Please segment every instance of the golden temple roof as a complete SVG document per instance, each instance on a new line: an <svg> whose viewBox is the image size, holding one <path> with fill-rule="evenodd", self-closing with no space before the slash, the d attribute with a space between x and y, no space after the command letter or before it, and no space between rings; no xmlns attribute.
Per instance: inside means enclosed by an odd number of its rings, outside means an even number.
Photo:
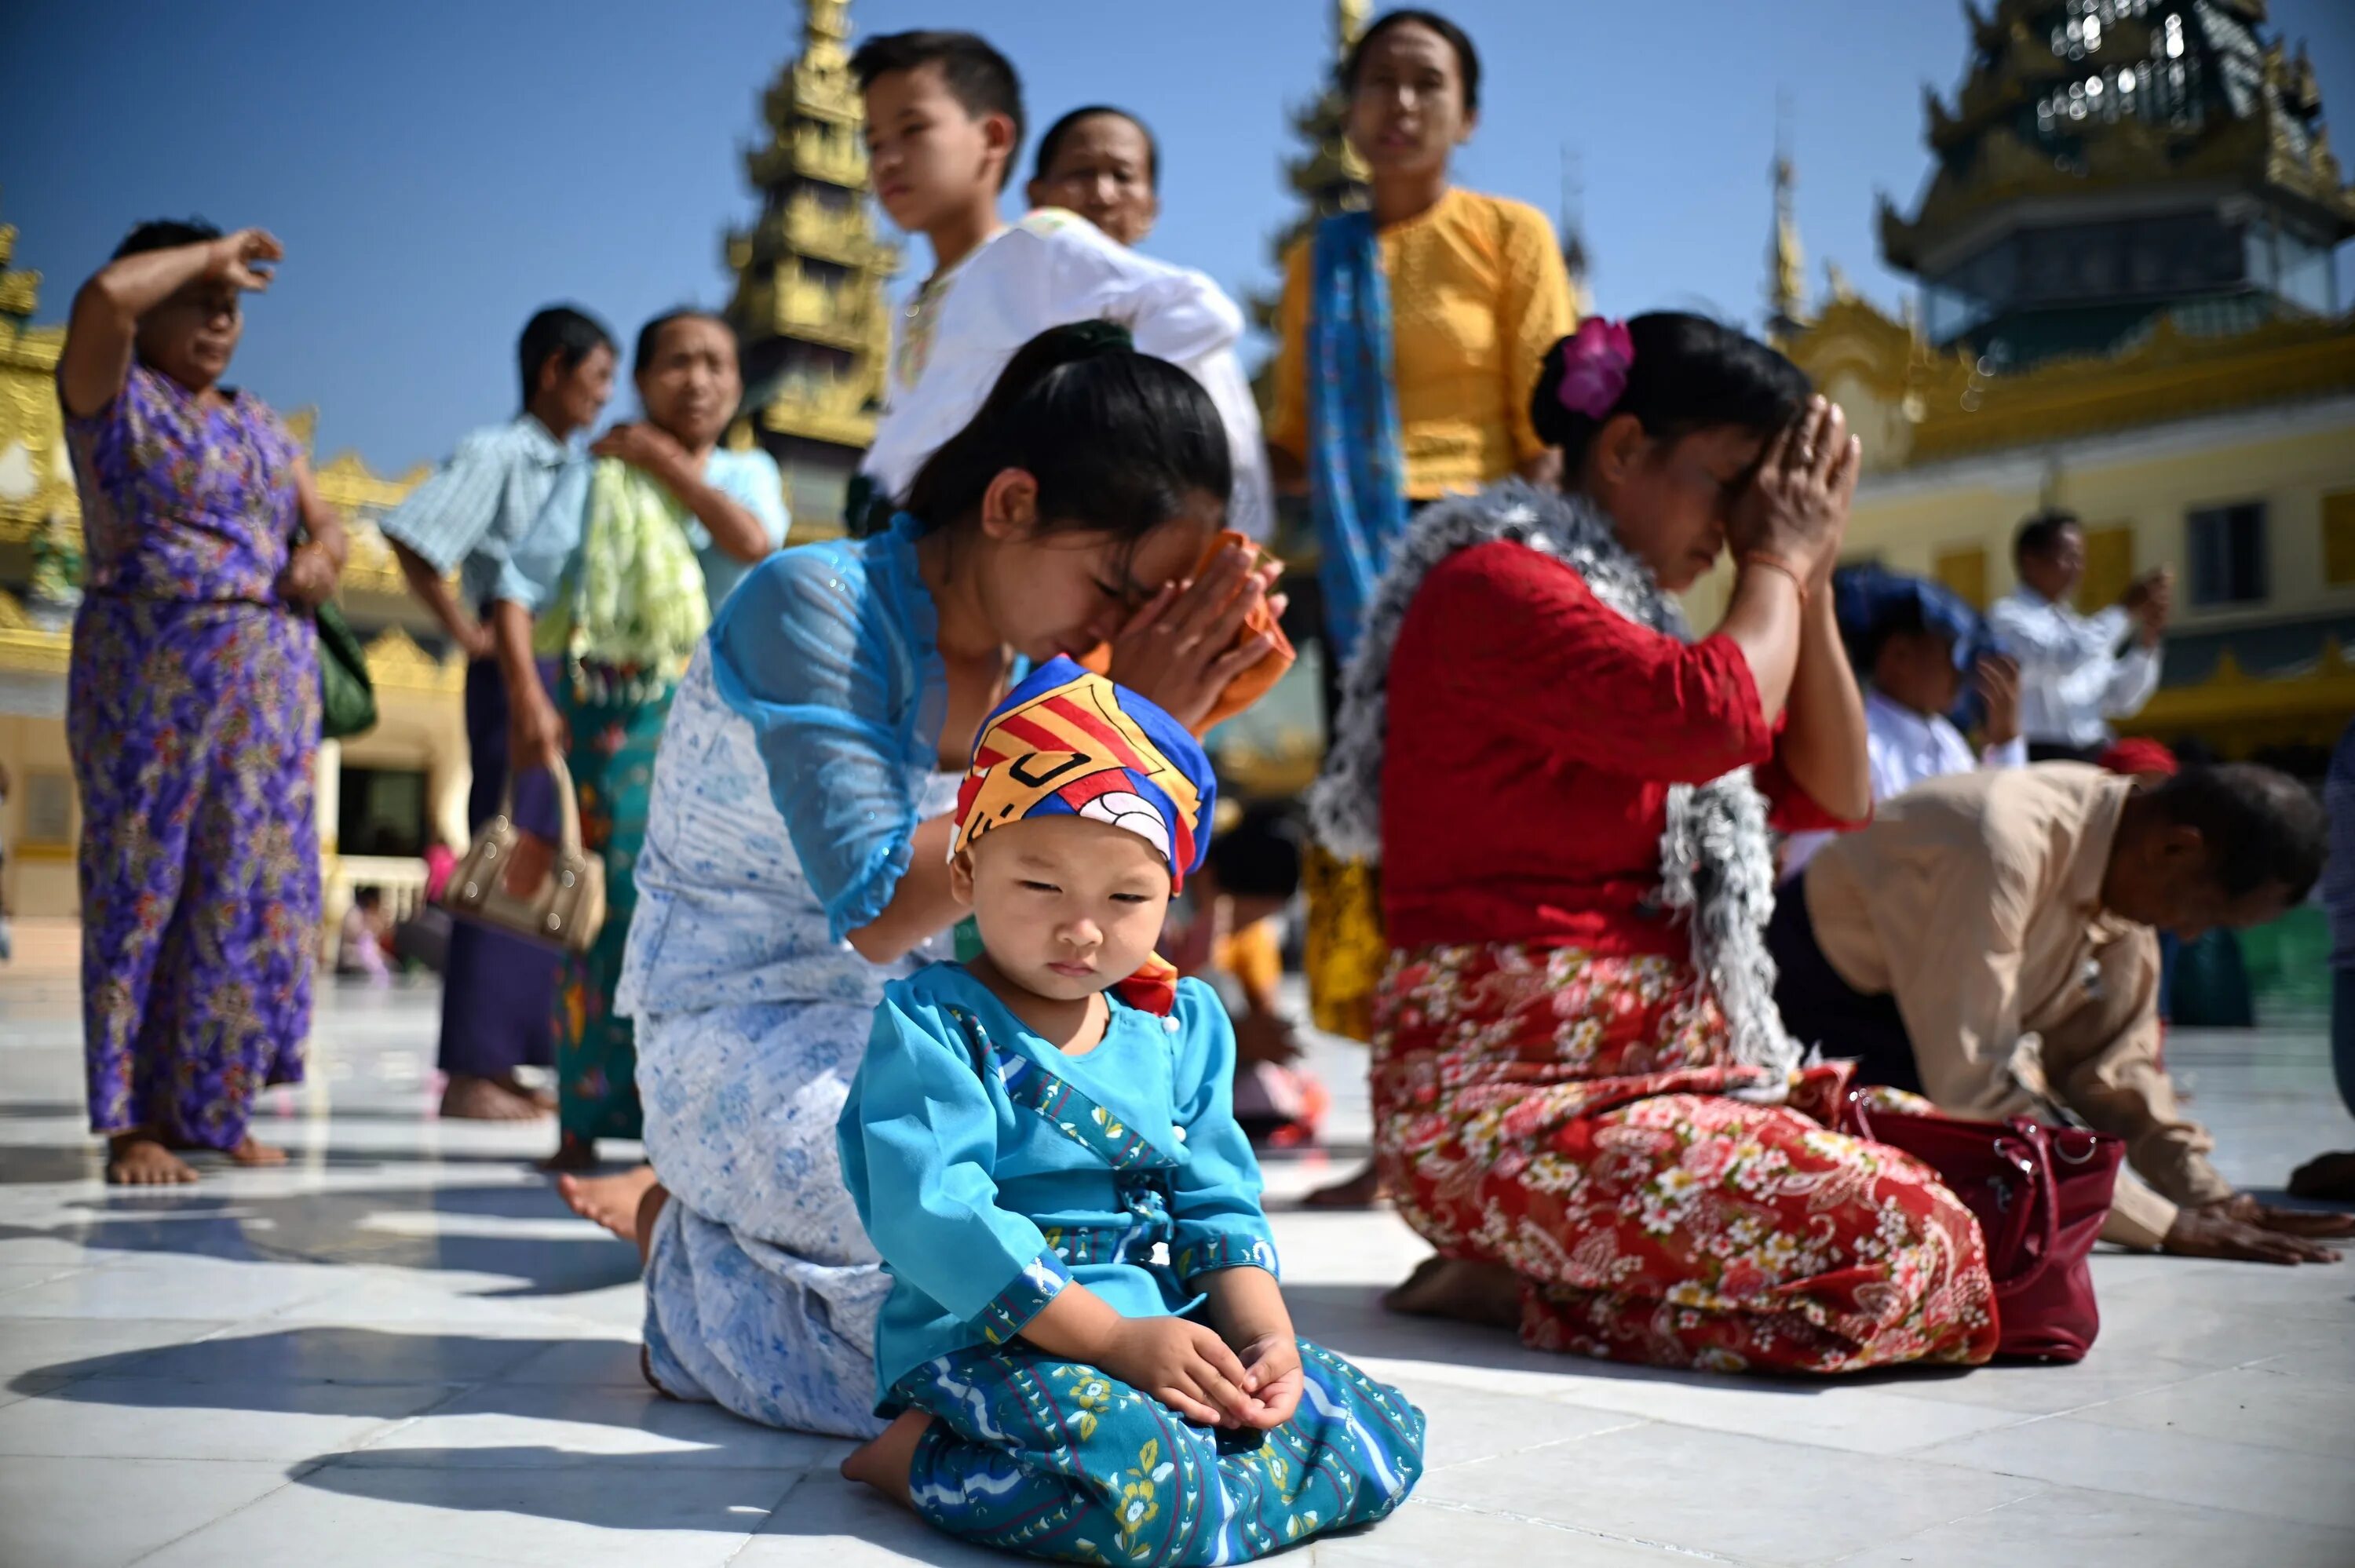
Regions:
<svg viewBox="0 0 2355 1568"><path fill-rule="evenodd" d="M2206 181L2264 195L2290 206L2336 241L2355 235L2355 195L2329 145L2311 63L2256 31L2265 20L2264 0L2002 0L1985 13L1965 0L1973 38L1971 65L1951 108L1934 89L1925 97L1928 140L1940 163L1911 217L1882 197L1879 217L1882 249L1891 266L1915 272L1933 266L2013 204Z"/></svg>
<svg viewBox="0 0 2355 1568"><path fill-rule="evenodd" d="M863 138L863 103L849 70L847 0L805 0L803 51L784 66L762 99L766 138L743 155L748 178L764 196L762 217L752 227L726 236L723 255L737 281L728 315L746 339L749 403L762 429L832 446L862 450L870 441L883 391L890 328L883 285L900 266L900 249L877 235L868 197L869 175Z"/></svg>
<svg viewBox="0 0 2355 1568"><path fill-rule="evenodd" d="M2311 398L2355 393L2355 321L2278 321L2231 337L2197 336L2169 317L2160 317L2137 345L2115 355L2054 361L1999 375L1966 349L1942 350L1928 344L1914 323L1895 321L1859 297L1836 291L1814 320L1782 346L1819 387L1845 380L1892 412L1889 425L1867 440L1866 470L1881 471Z"/></svg>

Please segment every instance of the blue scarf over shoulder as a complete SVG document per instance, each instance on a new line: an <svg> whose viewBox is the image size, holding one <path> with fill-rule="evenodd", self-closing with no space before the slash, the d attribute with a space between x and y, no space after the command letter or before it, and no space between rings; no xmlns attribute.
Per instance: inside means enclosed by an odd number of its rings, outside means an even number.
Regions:
<svg viewBox="0 0 2355 1568"><path fill-rule="evenodd" d="M1322 557L1320 572L1330 658L1344 665L1355 651L1368 607L1408 520L1400 426L1394 386L1390 302L1372 215L1352 211L1322 221L1311 244L1311 294L1305 347L1311 510Z"/></svg>

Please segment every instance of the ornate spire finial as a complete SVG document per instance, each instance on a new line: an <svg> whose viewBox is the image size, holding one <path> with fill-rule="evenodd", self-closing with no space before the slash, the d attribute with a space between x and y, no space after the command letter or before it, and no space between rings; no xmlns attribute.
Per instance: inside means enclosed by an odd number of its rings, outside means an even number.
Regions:
<svg viewBox="0 0 2355 1568"><path fill-rule="evenodd" d="M1582 165L1579 155L1566 142L1561 148L1561 187L1558 238L1570 283L1573 306L1581 320L1593 313L1593 301L1590 285L1591 260L1582 231Z"/></svg>
<svg viewBox="0 0 2355 1568"><path fill-rule="evenodd" d="M1795 211L1796 170L1790 152L1790 101L1786 93L1778 96L1776 152L1772 167L1775 207L1774 227L1769 250L1770 276L1768 293L1770 334L1778 339L1788 335L1803 324L1800 313L1804 306L1805 266Z"/></svg>
<svg viewBox="0 0 2355 1568"><path fill-rule="evenodd" d="M756 221L726 236L724 254L737 282L728 313L743 339L744 412L728 440L758 443L777 455L795 498L837 495L872 438L875 418L886 388L890 317L882 285L898 268L899 251L875 233L863 133L864 105L849 67L849 0L803 0L802 53L783 66L762 99L762 134L744 154L745 171L761 199ZM825 514L812 507L809 521L824 528Z"/></svg>
<svg viewBox="0 0 2355 1568"><path fill-rule="evenodd" d="M1366 29L1370 11L1370 0L1336 0L1335 17L1337 66Z"/></svg>
<svg viewBox="0 0 2355 1568"><path fill-rule="evenodd" d="M14 224L0 224L0 318L9 318L20 325L37 312L41 274L37 271L10 270L17 231Z"/></svg>

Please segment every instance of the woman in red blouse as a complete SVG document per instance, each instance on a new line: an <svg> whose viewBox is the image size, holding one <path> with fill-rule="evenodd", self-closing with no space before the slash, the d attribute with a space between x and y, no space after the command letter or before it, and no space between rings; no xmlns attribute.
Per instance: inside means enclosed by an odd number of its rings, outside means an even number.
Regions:
<svg viewBox="0 0 2355 1568"><path fill-rule="evenodd" d="M1374 1082L1377 1159L1402 1214L1441 1254L1389 1298L1396 1310L1511 1323L1536 1347L1668 1365L1831 1372L1910 1361L1981 1362L1995 1348L1993 1298L1977 1224L1927 1169L1894 1150L1833 1133L1799 1107L1834 1103L1846 1069L1806 1068L1774 1010L1763 933L1774 880L1769 830L1852 826L1870 812L1863 717L1828 589L1859 466L1842 416L1774 351L1698 316L1658 313L1622 324L1592 320L1550 353L1532 402L1538 429L1565 454L1563 494L1511 482L1427 510L1405 542L1374 606L1316 807L1320 832L1338 853L1378 855L1393 956L1377 1002ZM1690 641L1674 600L1731 547L1738 570L1726 617L1712 636Z"/></svg>

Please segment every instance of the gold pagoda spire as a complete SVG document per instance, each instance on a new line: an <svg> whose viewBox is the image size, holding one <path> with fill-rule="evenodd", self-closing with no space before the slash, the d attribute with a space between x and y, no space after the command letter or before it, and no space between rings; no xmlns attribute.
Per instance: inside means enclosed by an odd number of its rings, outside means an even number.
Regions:
<svg viewBox="0 0 2355 1568"><path fill-rule="evenodd" d="M1306 202L1308 210L1279 241L1278 252L1298 234L1319 218L1363 206L1368 198L1368 170L1347 139L1348 94L1340 79L1341 66L1368 24L1369 0L1336 0L1334 14L1334 48L1325 89L1314 101L1293 116L1295 128L1308 144L1308 153L1287 165L1288 184Z"/></svg>
<svg viewBox="0 0 2355 1568"><path fill-rule="evenodd" d="M839 514L840 488L871 439L885 385L890 331L883 285L898 269L899 252L874 232L863 131L863 101L849 70L848 0L805 0L802 53L782 69L762 101L766 136L743 154L748 179L762 197L761 217L752 228L729 234L724 249L737 285L727 313L745 343L746 409L758 425L758 437L785 468L798 518L807 514L813 499Z"/></svg>
<svg viewBox="0 0 2355 1568"><path fill-rule="evenodd" d="M1561 210L1556 231L1571 288L1572 302L1580 321L1594 313L1594 302L1590 281L1591 260L1582 229L1582 167L1579 156L1566 142L1561 148Z"/></svg>
<svg viewBox="0 0 2355 1568"><path fill-rule="evenodd" d="M10 269L18 230L14 224L0 223L0 318L8 318L20 327L37 312L41 274L37 271Z"/></svg>
<svg viewBox="0 0 2355 1568"><path fill-rule="evenodd" d="M1280 270L1292 245L1324 217L1363 207L1369 198L1367 168L1346 140L1347 98L1340 82L1340 67L1368 24L1370 0L1337 0L1333 11L1333 51L1325 71L1325 85L1316 97L1290 114L1292 124L1306 148L1284 164L1286 184L1302 199L1303 208L1271 239L1270 255ZM1273 331L1280 297L1271 293L1252 295L1250 302L1254 319L1262 328Z"/></svg>
<svg viewBox="0 0 2355 1568"><path fill-rule="evenodd" d="M1786 131L1778 136L1778 148L1772 166L1775 216L1769 250L1768 326L1771 336L1779 341L1787 338L1804 324L1805 260L1795 211L1796 174Z"/></svg>

